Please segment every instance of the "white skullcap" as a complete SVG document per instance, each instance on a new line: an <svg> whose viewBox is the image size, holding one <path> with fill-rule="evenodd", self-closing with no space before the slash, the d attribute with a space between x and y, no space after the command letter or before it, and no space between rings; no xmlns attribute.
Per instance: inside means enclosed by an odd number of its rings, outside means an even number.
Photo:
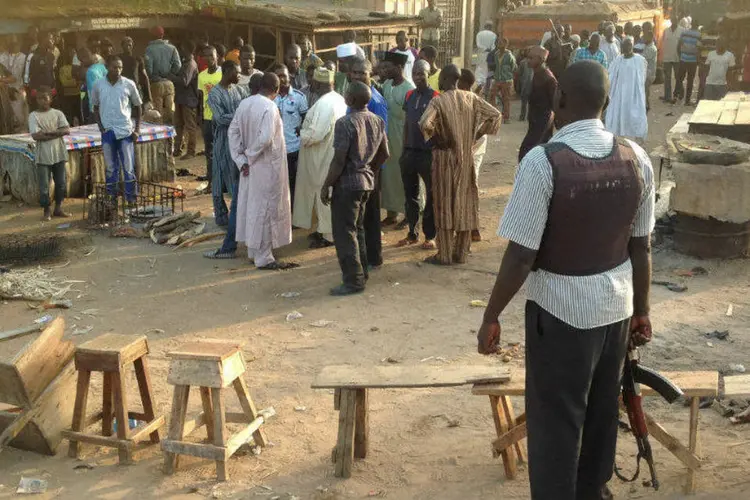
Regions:
<svg viewBox="0 0 750 500"><path fill-rule="evenodd" d="M337 56L339 59L343 58L357 55L357 48L356 43L352 42L348 43L345 43L337 46L336 50Z"/></svg>
<svg viewBox="0 0 750 500"><path fill-rule="evenodd" d="M581 42L581 37L577 34L572 34L570 38L575 41L579 43Z"/></svg>

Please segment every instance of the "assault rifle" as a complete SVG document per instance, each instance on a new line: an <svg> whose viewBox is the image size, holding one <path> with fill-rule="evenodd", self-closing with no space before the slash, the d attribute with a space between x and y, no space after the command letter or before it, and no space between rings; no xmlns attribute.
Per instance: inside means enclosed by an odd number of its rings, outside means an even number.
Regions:
<svg viewBox="0 0 750 500"><path fill-rule="evenodd" d="M662 396L667 402L672 403L684 395L681 389L654 370L639 365L639 356L637 347L632 347L628 352L624 367L622 383L622 399L628 415L630 429L635 437L638 449L635 472L632 477L628 478L622 474L616 464L614 470L618 478L626 482L633 482L638 478L640 471L640 463L642 459L646 461L651 477L651 486L658 491L659 485L654 464L652 450L648 438L648 430L642 406L642 399L640 385L646 385Z"/></svg>

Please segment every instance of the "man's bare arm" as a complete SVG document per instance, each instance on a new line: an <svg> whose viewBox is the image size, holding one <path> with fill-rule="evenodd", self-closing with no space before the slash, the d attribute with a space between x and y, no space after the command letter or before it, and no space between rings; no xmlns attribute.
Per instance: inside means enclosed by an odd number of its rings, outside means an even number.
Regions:
<svg viewBox="0 0 750 500"><path fill-rule="evenodd" d="M505 252L488 305L485 311L484 318L484 323L497 323L500 315L513 297L520 289L526 280L536 259L537 251L525 247L511 241Z"/></svg>
<svg viewBox="0 0 750 500"><path fill-rule="evenodd" d="M634 304L634 316L648 316L650 311L650 289L652 270L652 266L650 240L650 236L643 237L631 238L629 244L629 252L633 270Z"/></svg>

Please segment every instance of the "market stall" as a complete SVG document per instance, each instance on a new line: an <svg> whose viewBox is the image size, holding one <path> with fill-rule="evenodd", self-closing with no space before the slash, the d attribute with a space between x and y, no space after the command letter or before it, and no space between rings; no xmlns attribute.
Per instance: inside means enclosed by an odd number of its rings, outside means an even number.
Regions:
<svg viewBox="0 0 750 500"><path fill-rule="evenodd" d="M39 195L35 158L36 144L30 134L0 135L0 192L8 192L16 199L31 204L38 203ZM96 124L70 128L72 133L64 138L69 157L66 167L67 175L67 191L69 197L81 197L90 192L90 184L105 183L105 168L103 154L101 148L101 135ZM142 122L141 133L135 148L137 177L141 181L159 182L172 180L173 169L172 150L172 139L176 133L173 127Z"/></svg>

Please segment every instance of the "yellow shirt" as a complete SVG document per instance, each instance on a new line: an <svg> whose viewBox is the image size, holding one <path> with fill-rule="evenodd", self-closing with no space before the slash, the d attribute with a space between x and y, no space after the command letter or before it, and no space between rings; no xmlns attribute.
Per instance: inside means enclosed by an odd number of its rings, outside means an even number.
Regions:
<svg viewBox="0 0 750 500"><path fill-rule="evenodd" d="M438 71L428 77L427 82L428 80L428 85L434 90L440 92L439 89L439 82L440 70L438 70Z"/></svg>
<svg viewBox="0 0 750 500"><path fill-rule="evenodd" d="M203 116L204 120L212 120L213 114L207 102L210 90L216 85L220 83L222 76L221 68L219 68L213 73L209 73L208 69L205 70L199 73L198 78L198 89L202 92L203 108Z"/></svg>

